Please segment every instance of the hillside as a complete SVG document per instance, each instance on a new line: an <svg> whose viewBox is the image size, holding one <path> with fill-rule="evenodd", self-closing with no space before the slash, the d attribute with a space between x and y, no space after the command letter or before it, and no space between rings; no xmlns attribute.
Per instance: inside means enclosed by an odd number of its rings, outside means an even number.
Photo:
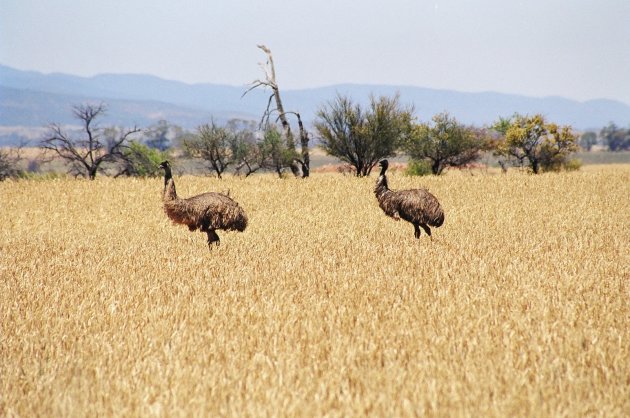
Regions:
<svg viewBox="0 0 630 418"><path fill-rule="evenodd" d="M104 122L113 124L147 126L161 119L191 129L213 118L220 122L232 118L258 119L267 103L269 91L255 90L243 97L247 87L209 84L190 84L162 79L149 75L102 74L90 78L63 74L46 74L30 71L23 71L0 65L0 126L40 127L52 122L64 124L74 123L70 109L73 105L88 102L105 102L108 106L108 114ZM614 100L596 100L581 102L559 97L538 98L490 92L468 93L408 86L343 84L325 87L299 90L283 90L286 109L300 112L307 123L312 121L318 108L339 94L348 95L358 102L367 103L370 95L391 95L400 93L402 103L414 105L418 118L428 120L436 113L447 111L462 122L481 126L490 124L500 116L509 116L515 113L543 113L551 120L561 124L569 124L578 129L598 129L612 121L624 127L630 122L630 106Z"/></svg>

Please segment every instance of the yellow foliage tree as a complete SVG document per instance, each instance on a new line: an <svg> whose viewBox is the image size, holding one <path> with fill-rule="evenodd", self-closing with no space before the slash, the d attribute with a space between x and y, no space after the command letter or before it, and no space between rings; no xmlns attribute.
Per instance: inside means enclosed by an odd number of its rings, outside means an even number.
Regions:
<svg viewBox="0 0 630 418"><path fill-rule="evenodd" d="M571 126L562 126L546 121L543 115L539 114L532 116L524 116L516 114L506 127L503 140L498 143L497 150L498 154L514 160L521 165L527 164L533 173L537 174L541 171L552 171L571 166L569 156L578 150L577 137L573 132Z"/></svg>

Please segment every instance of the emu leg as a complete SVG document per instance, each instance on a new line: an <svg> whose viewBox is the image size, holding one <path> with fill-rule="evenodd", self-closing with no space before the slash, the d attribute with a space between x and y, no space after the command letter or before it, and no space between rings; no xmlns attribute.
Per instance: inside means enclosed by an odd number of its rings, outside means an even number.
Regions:
<svg viewBox="0 0 630 418"><path fill-rule="evenodd" d="M419 239L420 235L420 231L419 226L417 223L414 223L414 237L417 239Z"/></svg>
<svg viewBox="0 0 630 418"><path fill-rule="evenodd" d="M217 247L220 243L220 241L219 237L213 229L208 229L210 230L207 230L208 241L208 245L211 250L213 245L211 244L216 243Z"/></svg>
<svg viewBox="0 0 630 418"><path fill-rule="evenodd" d="M431 228L430 230L429 226L423 223L420 224L420 225L426 233L432 240Z"/></svg>

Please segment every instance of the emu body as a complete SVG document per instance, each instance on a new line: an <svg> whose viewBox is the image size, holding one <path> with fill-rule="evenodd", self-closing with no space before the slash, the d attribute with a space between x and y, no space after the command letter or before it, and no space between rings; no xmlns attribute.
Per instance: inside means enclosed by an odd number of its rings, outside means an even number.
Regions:
<svg viewBox="0 0 630 418"><path fill-rule="evenodd" d="M388 160L382 160L379 164L382 168L374 191L380 207L386 215L391 217L396 220L402 219L411 223L414 227L414 234L415 238L420 238L420 227L424 230L428 236L432 236L430 226L437 227L441 226L444 221L444 212L437 198L425 189L416 189L395 191L389 189L386 173L388 166Z"/></svg>
<svg viewBox="0 0 630 418"><path fill-rule="evenodd" d="M220 240L215 230L228 230L244 231L247 226L248 220L244 210L236 201L221 193L210 192L187 198L178 198L169 162L165 161L158 166L165 170L165 180L163 196L164 211L174 223L188 226L190 231L198 230L207 234L209 247L211 250L213 242L219 246Z"/></svg>

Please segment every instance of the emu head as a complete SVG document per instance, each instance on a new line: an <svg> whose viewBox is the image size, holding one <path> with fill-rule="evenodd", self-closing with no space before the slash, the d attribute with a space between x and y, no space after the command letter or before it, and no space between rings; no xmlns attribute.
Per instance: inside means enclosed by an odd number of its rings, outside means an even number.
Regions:
<svg viewBox="0 0 630 418"><path fill-rule="evenodd" d="M376 196L380 199L383 194L389 190L387 180L385 173L388 167L388 160L382 160L378 163L381 168L381 171L376 183L375 192Z"/></svg>
<svg viewBox="0 0 630 418"><path fill-rule="evenodd" d="M158 167L165 170L165 187L168 182L168 180L172 178L172 175L170 163L169 164L168 160L166 160L161 163L160 163Z"/></svg>
<svg viewBox="0 0 630 418"><path fill-rule="evenodd" d="M379 167L380 165L381 169L380 175L383 176L388 168L388 160L384 159L379 162Z"/></svg>

